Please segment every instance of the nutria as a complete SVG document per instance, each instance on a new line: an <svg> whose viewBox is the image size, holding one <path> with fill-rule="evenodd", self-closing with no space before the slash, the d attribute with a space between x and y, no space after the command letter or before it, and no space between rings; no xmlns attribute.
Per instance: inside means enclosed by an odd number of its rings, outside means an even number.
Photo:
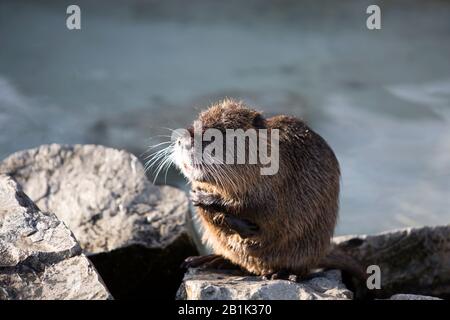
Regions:
<svg viewBox="0 0 450 320"><path fill-rule="evenodd" d="M214 105L202 113L185 134L177 138L173 152L175 163L192 185L191 198L193 203L197 208L204 231L203 237L212 247L214 254L206 256L187 258L183 267L220 267L231 263L251 273L272 279L303 278L314 268L333 267L333 259L337 261L338 267L352 269L362 275L361 270L352 266L348 267L339 257L335 259L329 254L330 244L338 216L340 181L340 170L338 161L333 151L324 139L306 125L303 121L293 117L281 115L265 119L261 112L246 107L243 103L228 99ZM207 164L196 162L193 144L196 129L204 131L210 128L215 128L226 134L226 129L267 129L267 133L278 128L279 136L279 164L278 173L271 175L262 175L260 171L261 163L251 164Z"/></svg>

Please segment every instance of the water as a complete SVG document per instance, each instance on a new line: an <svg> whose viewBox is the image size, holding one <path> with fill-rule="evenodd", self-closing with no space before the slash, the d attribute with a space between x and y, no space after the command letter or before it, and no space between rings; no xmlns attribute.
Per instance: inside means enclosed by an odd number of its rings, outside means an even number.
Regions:
<svg viewBox="0 0 450 320"><path fill-rule="evenodd" d="M341 214L337 233L371 233L399 227L450 223L450 3L443 1L393 1L379 2L382 9L382 31L369 31L365 26L365 10L371 1L334 1L295 1L240 2L190 1L188 7L184 1L77 1L82 11L82 31L68 31L65 27L66 4L61 1L35 2L0 1L0 159L13 152L47 143L98 143L129 150L140 156L149 144L158 141L157 135L170 133L164 127L176 128L185 127L203 107L225 96L240 98L268 113L286 113L302 117L331 144L342 166ZM184 187L184 181L172 170L167 176L167 183Z"/></svg>

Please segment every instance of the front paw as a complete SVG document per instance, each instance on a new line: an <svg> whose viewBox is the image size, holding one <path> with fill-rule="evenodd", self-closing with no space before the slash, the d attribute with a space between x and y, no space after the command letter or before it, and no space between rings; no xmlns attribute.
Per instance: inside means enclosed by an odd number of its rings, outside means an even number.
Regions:
<svg viewBox="0 0 450 320"><path fill-rule="evenodd" d="M192 189L190 193L191 200L194 206L211 206L218 203L220 199L219 196L216 195L212 193L209 193L203 190L199 189Z"/></svg>
<svg viewBox="0 0 450 320"><path fill-rule="evenodd" d="M250 238L257 236L260 234L260 229L258 225L248 220L243 218L239 218L229 215L228 215L224 217L224 222L227 226L229 228L240 235L243 239Z"/></svg>

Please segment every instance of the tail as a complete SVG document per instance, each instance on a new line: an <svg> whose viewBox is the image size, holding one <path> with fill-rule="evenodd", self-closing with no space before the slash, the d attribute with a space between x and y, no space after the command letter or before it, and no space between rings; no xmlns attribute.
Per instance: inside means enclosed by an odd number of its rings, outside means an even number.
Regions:
<svg viewBox="0 0 450 320"><path fill-rule="evenodd" d="M368 276L364 269L362 264L352 257L337 248L333 248L319 263L318 267L325 269L339 269L342 273L342 279L348 288L353 291L355 295L355 299L360 300L373 299L367 287L367 278Z"/></svg>

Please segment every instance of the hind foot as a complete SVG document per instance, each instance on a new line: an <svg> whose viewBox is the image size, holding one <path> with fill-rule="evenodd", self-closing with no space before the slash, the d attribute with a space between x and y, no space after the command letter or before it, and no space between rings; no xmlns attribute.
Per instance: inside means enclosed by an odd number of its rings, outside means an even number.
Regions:
<svg viewBox="0 0 450 320"><path fill-rule="evenodd" d="M300 279L300 277L296 275L291 273L286 269L281 269L279 271L262 275L262 279L265 280L287 280L293 282L298 282Z"/></svg>
<svg viewBox="0 0 450 320"><path fill-rule="evenodd" d="M186 258L184 262L181 264L181 268L195 268L199 267L207 269L230 270L235 269L239 269L239 267L235 265L230 261L219 255L213 254L202 256L193 256Z"/></svg>

